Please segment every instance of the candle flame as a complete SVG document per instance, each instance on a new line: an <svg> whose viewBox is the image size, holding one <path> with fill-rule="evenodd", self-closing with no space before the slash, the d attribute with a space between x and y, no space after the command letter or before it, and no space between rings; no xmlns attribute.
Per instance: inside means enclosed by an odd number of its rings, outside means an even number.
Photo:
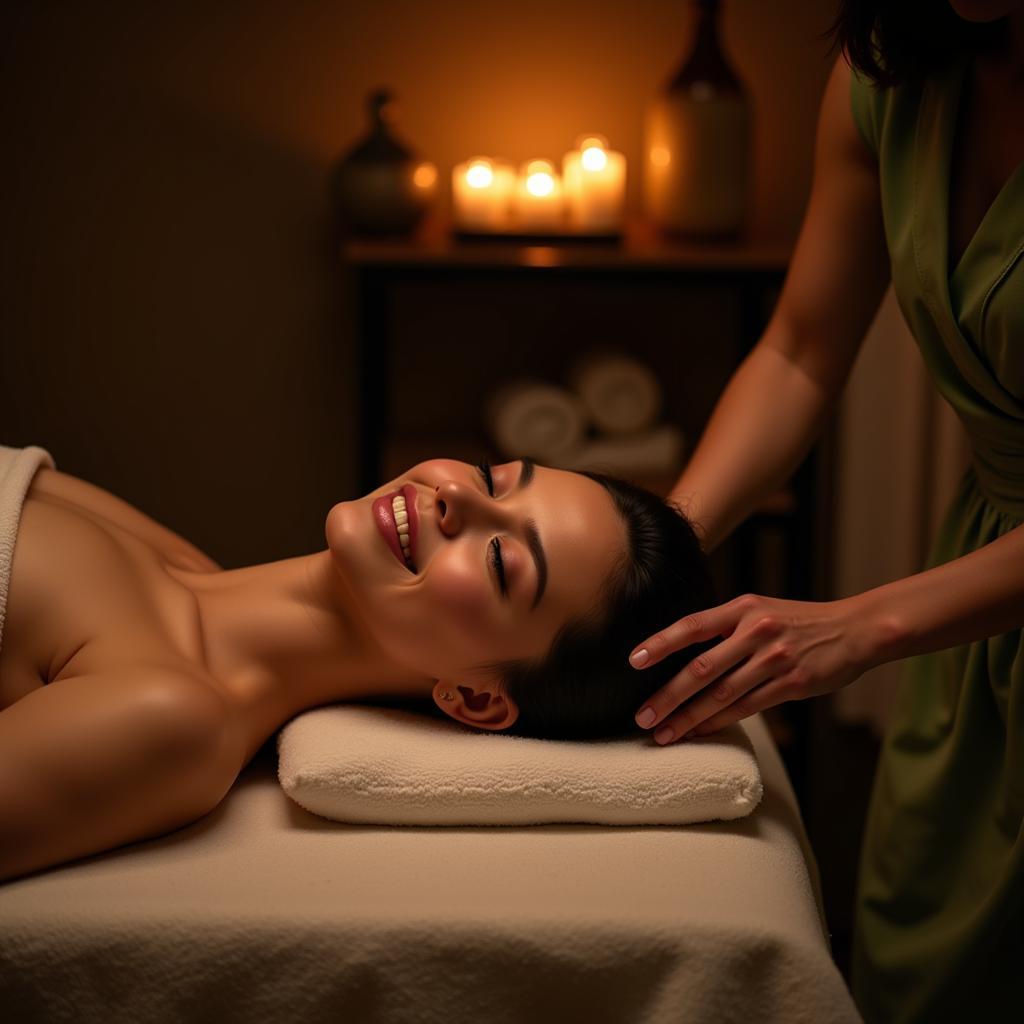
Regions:
<svg viewBox="0 0 1024 1024"><path fill-rule="evenodd" d="M651 149L650 154L650 158L653 165L660 167L668 166L671 161L671 156L668 150L664 147L660 146L656 146Z"/></svg>
<svg viewBox="0 0 1024 1024"><path fill-rule="evenodd" d="M535 159L527 162L525 166L525 188L532 195L541 197L551 194L555 187L554 166L548 159Z"/></svg>
<svg viewBox="0 0 1024 1024"><path fill-rule="evenodd" d="M417 166L413 175L413 182L418 188L428 189L435 183L437 176L437 171L435 166L428 161Z"/></svg>
<svg viewBox="0 0 1024 1024"><path fill-rule="evenodd" d="M551 174L545 171L536 171L528 176L526 184L526 188L532 195L539 196L545 196L551 193L554 187L554 180Z"/></svg>
<svg viewBox="0 0 1024 1024"><path fill-rule="evenodd" d="M583 150L581 157L581 163L584 169L591 171L601 171L607 164L607 154L603 148L596 146L590 146Z"/></svg>
<svg viewBox="0 0 1024 1024"><path fill-rule="evenodd" d="M473 162L466 172L466 180L470 187L475 188L486 188L492 184L494 177L493 170L489 162L481 160Z"/></svg>

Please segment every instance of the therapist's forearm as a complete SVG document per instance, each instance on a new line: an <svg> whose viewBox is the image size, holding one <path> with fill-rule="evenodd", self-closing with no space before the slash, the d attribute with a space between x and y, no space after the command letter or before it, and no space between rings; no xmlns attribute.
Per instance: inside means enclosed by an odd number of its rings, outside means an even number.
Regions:
<svg viewBox="0 0 1024 1024"><path fill-rule="evenodd" d="M923 572L882 585L851 598L859 628L860 660L870 666L960 645L1024 627L1024 526L1018 526L978 550Z"/></svg>
<svg viewBox="0 0 1024 1024"><path fill-rule="evenodd" d="M702 527L704 550L711 552L757 507L761 500L787 482L804 458L833 410L832 394L768 340L767 331L734 373L718 401L695 450L668 498L678 503L686 515Z"/></svg>

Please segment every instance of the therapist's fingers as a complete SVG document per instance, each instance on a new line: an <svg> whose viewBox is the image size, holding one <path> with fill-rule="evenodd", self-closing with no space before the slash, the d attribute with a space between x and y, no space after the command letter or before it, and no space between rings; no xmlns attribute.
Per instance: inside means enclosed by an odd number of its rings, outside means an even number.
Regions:
<svg viewBox="0 0 1024 1024"><path fill-rule="evenodd" d="M785 671L785 664L780 655L767 655L759 654L749 659L735 670L705 689L677 711L660 721L654 737L660 745L694 734L703 736L778 704L794 698L796 692L793 679Z"/></svg>
<svg viewBox="0 0 1024 1024"><path fill-rule="evenodd" d="M674 722L686 721L691 704L686 711L677 712L678 708L696 694L703 691L699 700L714 705L716 710L729 704L738 694L730 678L723 678L741 663L745 663L755 649L757 638L743 634L732 636L716 646L699 654L648 698L636 716L637 724L646 729L654 728L671 716ZM756 684L753 680L747 683L747 689Z"/></svg>
<svg viewBox="0 0 1024 1024"><path fill-rule="evenodd" d="M651 636L637 646L629 656L629 662L635 668L642 669L656 664L667 656L692 644L718 636L729 637L735 628L744 598L738 598L725 604L709 609L692 613L680 619Z"/></svg>
<svg viewBox="0 0 1024 1024"><path fill-rule="evenodd" d="M792 684L783 679L775 679L750 691L747 695L723 710L702 721L683 734L701 737L715 733L730 725L794 699Z"/></svg>

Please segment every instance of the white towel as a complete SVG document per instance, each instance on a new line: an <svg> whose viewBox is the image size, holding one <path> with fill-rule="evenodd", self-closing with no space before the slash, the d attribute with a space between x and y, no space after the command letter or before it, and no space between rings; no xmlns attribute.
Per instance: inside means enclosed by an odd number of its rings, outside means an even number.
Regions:
<svg viewBox="0 0 1024 1024"><path fill-rule="evenodd" d="M646 430L655 424L662 404L662 391L656 375L650 367L636 359L621 353L604 351L596 351L579 359L571 368L568 377L570 385L580 396L591 418L599 430L608 435L631 434Z"/></svg>
<svg viewBox="0 0 1024 1024"><path fill-rule="evenodd" d="M42 466L56 468L52 456L45 449L35 446L16 448L0 445L0 649L2 649L3 630L14 552L24 498L37 470Z"/></svg>
<svg viewBox="0 0 1024 1024"><path fill-rule="evenodd" d="M337 704L305 711L283 727L277 738L279 780L287 796L310 812L340 822L391 825L530 825L561 822L580 822L613 825L674 825L744 817L756 807L762 795L762 783L751 740L740 722L715 735L661 747L648 734L598 741L557 741L533 739L483 731L411 711L354 704Z"/></svg>
<svg viewBox="0 0 1024 1024"><path fill-rule="evenodd" d="M490 433L499 449L508 457L531 456L546 464L558 466L578 450L585 436L587 423L586 412L579 398L566 389L534 379L516 379L503 386L488 400L485 416Z"/></svg>

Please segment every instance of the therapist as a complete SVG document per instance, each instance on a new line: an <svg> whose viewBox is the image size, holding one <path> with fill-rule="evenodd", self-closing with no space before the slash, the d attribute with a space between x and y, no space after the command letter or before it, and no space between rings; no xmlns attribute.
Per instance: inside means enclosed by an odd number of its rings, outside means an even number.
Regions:
<svg viewBox="0 0 1024 1024"><path fill-rule="evenodd" d="M629 659L639 671L693 642L722 637L653 695L636 716L662 743L711 732L781 703L837 691L877 664L907 658L895 709L880 751L861 854L853 937L852 990L867 1022L1024 1021L1024 349L1024 4L1021 0L929 0L899 4L845 1L833 30L841 49L820 104L812 193L783 290L768 328L727 385L672 496L705 531L705 549L711 551L797 468L834 411L869 324L890 281L936 387L960 417L970 438L973 458L945 515L923 572L839 601L801 602L748 594L686 617L640 643Z"/></svg>

